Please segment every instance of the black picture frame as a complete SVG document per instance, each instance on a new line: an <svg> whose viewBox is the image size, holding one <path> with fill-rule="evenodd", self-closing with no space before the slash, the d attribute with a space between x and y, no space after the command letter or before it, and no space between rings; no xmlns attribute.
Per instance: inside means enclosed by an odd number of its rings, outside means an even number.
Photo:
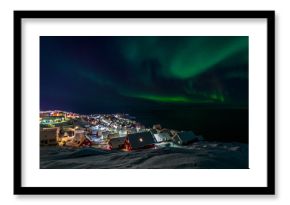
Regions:
<svg viewBox="0 0 290 205"><path fill-rule="evenodd" d="M63 194L68 195L89 194L93 194L110 195L108 194L121 195L127 194L134 195L188 195L197 194L201 195L208 194L218 195L222 194L233 195L238 195L245 194L249 195L256 194L264 195L275 194L275 11L14 11L14 194L19 195L41 195L53 194L58 195ZM225 19L230 18L241 19L245 18L262 19L267 19L267 152L267 187L22 187L22 170L21 151L22 135L21 131L22 125L21 119L22 115L22 96L21 87L22 83L21 78L22 74L21 61L22 63L21 44L22 31L21 29L22 19L37 18L43 19L52 18L144 18L142 19L151 18L220 18Z"/></svg>

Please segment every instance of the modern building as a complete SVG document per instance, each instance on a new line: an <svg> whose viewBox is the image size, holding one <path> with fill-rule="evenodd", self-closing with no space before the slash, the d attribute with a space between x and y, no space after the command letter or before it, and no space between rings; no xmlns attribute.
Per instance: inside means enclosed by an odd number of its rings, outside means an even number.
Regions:
<svg viewBox="0 0 290 205"><path fill-rule="evenodd" d="M43 146L53 145L57 145L57 143L59 135L59 130L61 130L57 127L53 128L41 128L40 131L40 145Z"/></svg>

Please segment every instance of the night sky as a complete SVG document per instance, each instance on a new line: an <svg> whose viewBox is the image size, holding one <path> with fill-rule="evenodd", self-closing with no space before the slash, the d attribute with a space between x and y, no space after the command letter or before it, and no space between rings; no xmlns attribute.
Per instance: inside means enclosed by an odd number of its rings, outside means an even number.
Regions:
<svg viewBox="0 0 290 205"><path fill-rule="evenodd" d="M186 107L216 109L246 109L248 105L248 36L242 36L176 36L172 37L160 36L142 36L138 37L128 36L109 36L75 37L41 36L40 41L40 110L57 109L82 113L110 113L121 112L150 111L156 109L166 109Z"/></svg>
<svg viewBox="0 0 290 205"><path fill-rule="evenodd" d="M158 123L165 127L178 130L192 130L196 133L204 136L209 140L248 142L248 36L167 36L147 36L141 37L125 36L63 37L53 36L41 36L40 41L40 110L52 110L56 109L74 112L82 114L109 113L127 113L136 117L137 121L148 127Z"/></svg>

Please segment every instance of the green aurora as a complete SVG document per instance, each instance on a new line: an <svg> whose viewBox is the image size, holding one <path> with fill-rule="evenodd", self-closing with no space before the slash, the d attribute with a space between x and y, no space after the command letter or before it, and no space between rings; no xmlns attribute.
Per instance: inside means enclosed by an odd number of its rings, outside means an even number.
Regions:
<svg viewBox="0 0 290 205"><path fill-rule="evenodd" d="M224 74L230 78L237 78L240 76L247 77L248 70L236 70L236 65L244 64L248 64L248 37L227 37L159 37L152 36L148 37L120 37L117 40L118 49L126 60L126 63L133 66L125 67L136 76L139 82L134 82L136 89L132 86L127 84L116 84L112 78L104 76L101 73L95 74L82 73L89 79L100 84L115 87L120 95L140 99L165 103L189 103L193 104L228 103L232 102L231 96L227 95L221 87L222 81L221 76L216 76L216 81L218 81L216 85L207 85L198 91L192 84L199 84L197 82L203 74L224 66L228 67L232 67L232 70ZM160 92L155 92L161 87L153 81L152 76L153 69L158 78L168 80L179 82L182 89L175 93L167 92L162 88ZM191 83L191 87L186 86Z"/></svg>
<svg viewBox="0 0 290 205"><path fill-rule="evenodd" d="M229 107L248 107L248 36L134 36L116 36L114 37L86 37L91 39L86 42L79 37L78 42L73 38L64 37L67 39L59 38L59 44L69 44L65 47L53 48L64 52L58 55L63 55L60 62L54 63L56 73L71 75L71 79L81 83L86 82L90 84L89 91L105 95L112 94L112 98L116 98L115 102L126 104L127 102L121 102L124 98L136 100L135 104L140 100L144 100L149 102L167 104L165 103L188 104L196 105L199 104L211 104L228 106ZM72 53L70 49L71 45L76 46L77 54ZM93 99L93 103L100 103L97 99ZM70 91L64 90L63 94Z"/></svg>

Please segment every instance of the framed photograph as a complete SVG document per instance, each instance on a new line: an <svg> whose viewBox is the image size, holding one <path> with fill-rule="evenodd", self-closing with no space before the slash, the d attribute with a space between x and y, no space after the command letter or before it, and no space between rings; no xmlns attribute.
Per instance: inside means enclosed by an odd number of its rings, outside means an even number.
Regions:
<svg viewBox="0 0 290 205"><path fill-rule="evenodd" d="M274 111L275 95L274 91L275 11L14 11L14 194L148 194L152 195L193 194L275 194L275 149Z"/></svg>

